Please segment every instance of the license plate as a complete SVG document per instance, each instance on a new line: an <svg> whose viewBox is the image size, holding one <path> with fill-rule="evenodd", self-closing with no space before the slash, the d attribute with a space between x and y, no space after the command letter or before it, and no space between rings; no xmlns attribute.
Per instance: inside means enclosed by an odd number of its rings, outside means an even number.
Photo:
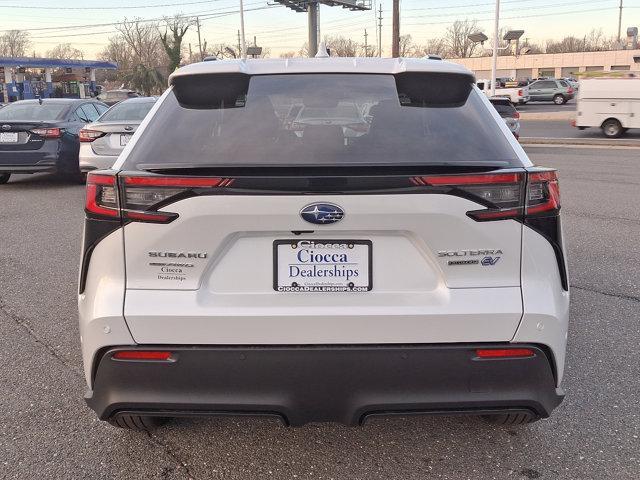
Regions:
<svg viewBox="0 0 640 480"><path fill-rule="evenodd" d="M3 132L1 133L0 134L0 143L17 143L18 141L18 133L16 132Z"/></svg>
<svg viewBox="0 0 640 480"><path fill-rule="evenodd" d="M120 137L120 145L122 146L126 146L131 138L133 136L129 134L121 134Z"/></svg>
<svg viewBox="0 0 640 480"><path fill-rule="evenodd" d="M372 242L368 240L276 240L273 245L274 255L274 277L273 288L279 292L364 292L372 290Z"/></svg>

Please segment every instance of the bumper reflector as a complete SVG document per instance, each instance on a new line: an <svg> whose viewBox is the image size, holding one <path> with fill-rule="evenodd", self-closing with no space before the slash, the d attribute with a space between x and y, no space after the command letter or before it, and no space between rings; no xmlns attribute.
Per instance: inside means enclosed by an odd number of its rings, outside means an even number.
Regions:
<svg viewBox="0 0 640 480"><path fill-rule="evenodd" d="M535 352L531 349L527 348L506 348L504 349L477 349L476 352L477 357L482 358L490 359L491 358L520 358L531 357L535 356Z"/></svg>
<svg viewBox="0 0 640 480"><path fill-rule="evenodd" d="M171 360L172 353L167 351L142 351L134 350L132 351L118 351L113 354L112 358L118 360L142 360L165 361Z"/></svg>

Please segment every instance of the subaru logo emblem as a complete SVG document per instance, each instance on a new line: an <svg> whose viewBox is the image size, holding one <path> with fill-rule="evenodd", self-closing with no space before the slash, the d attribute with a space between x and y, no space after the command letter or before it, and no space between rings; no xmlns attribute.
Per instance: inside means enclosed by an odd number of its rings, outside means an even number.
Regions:
<svg viewBox="0 0 640 480"><path fill-rule="evenodd" d="M306 206L300 212L301 217L307 222L315 224L330 224L338 222L343 218L345 214L343 209L335 204L327 203L313 203Z"/></svg>
<svg viewBox="0 0 640 480"><path fill-rule="evenodd" d="M5 124L0 127L1 129L6 131L10 130L11 126L7 124Z"/></svg>

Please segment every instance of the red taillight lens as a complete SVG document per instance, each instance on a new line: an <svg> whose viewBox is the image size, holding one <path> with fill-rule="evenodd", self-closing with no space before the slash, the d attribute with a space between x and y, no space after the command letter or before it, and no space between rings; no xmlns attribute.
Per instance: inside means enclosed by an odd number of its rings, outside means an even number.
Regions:
<svg viewBox="0 0 640 480"><path fill-rule="evenodd" d="M573 94L574 92L574 91L573 87L569 87L567 90L568 95L569 94Z"/></svg>
<svg viewBox="0 0 640 480"><path fill-rule="evenodd" d="M522 173L501 173L411 177L410 182L417 186L428 186L443 189L443 193L452 193L476 200L480 203L486 204L488 208L466 212L467 215L477 221L486 221L510 219L522 219L527 216L556 215L560 208L560 196L556 170L542 170L526 174Z"/></svg>
<svg viewBox="0 0 640 480"><path fill-rule="evenodd" d="M518 119L520 118L520 113L517 111L516 110L513 114L513 118Z"/></svg>
<svg viewBox="0 0 640 480"><path fill-rule="evenodd" d="M117 184L115 175L89 173L87 177L85 210L88 215L102 217L115 218L119 218L120 214L118 200Z"/></svg>
<svg viewBox="0 0 640 480"><path fill-rule="evenodd" d="M105 135L105 132L97 131L98 130L81 129L79 132L79 138L80 142L92 142L97 139Z"/></svg>
<svg viewBox="0 0 640 480"><path fill-rule="evenodd" d="M112 358L118 360L134 360L157 361L168 361L172 359L172 352L164 351L150 351L131 350L127 351L118 351L113 354Z"/></svg>
<svg viewBox="0 0 640 480"><path fill-rule="evenodd" d="M223 187L229 187L235 179L224 178L200 177L131 176L125 175L117 177L113 175L96 173L89 173L87 180L86 212L91 216L117 218L121 217L125 220L156 223L169 223L179 216L175 213L158 210L172 201L196 194L196 190Z"/></svg>
<svg viewBox="0 0 640 480"><path fill-rule="evenodd" d="M560 209L560 196L559 185L556 171L552 171L534 172L529 174L527 193L527 200L525 214L528 216L546 214L556 215Z"/></svg>
<svg viewBox="0 0 640 480"><path fill-rule="evenodd" d="M227 187L233 183L233 179L214 177L179 177L157 176L130 176L126 175L121 178L121 206L123 218L133 221L156 223L169 223L179 216L176 213L157 211L175 199L184 198L189 195L193 195L196 190Z"/></svg>
<svg viewBox="0 0 640 480"><path fill-rule="evenodd" d="M467 213L471 218L480 221L514 218L522 215L523 192L525 175L521 173L500 173L496 174L479 174L414 177L410 180L416 185L435 186L455 190L464 196L476 199L482 203L487 204L488 208Z"/></svg>
<svg viewBox="0 0 640 480"><path fill-rule="evenodd" d="M535 356L535 350L528 348L507 348L499 349L493 348L491 349L477 349L475 353L478 358L486 359L509 358L522 358L531 357Z"/></svg>
<svg viewBox="0 0 640 480"><path fill-rule="evenodd" d="M48 139L53 138L60 138L62 135L62 130L59 128L36 128L31 130L31 134L32 133L37 135Z"/></svg>
<svg viewBox="0 0 640 480"><path fill-rule="evenodd" d="M523 96L523 91L524 90L520 89L518 91L518 96Z"/></svg>

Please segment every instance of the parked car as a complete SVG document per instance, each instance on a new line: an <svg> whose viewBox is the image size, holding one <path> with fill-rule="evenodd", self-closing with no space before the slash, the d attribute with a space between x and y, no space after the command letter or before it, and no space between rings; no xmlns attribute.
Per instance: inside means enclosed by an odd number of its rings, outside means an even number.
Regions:
<svg viewBox="0 0 640 480"><path fill-rule="evenodd" d="M576 118L572 121L572 125L582 130L591 127L601 128L604 135L610 138L617 138L623 135L630 128L640 128L640 78L626 77L628 78L613 77L611 78L589 78L581 79L578 93Z"/></svg>
<svg viewBox="0 0 640 480"><path fill-rule="evenodd" d="M552 101L558 105L562 105L575 97L575 90L566 80L548 79L546 80L537 80L529 85L529 92L531 101Z"/></svg>
<svg viewBox="0 0 640 480"><path fill-rule="evenodd" d="M56 172L74 179L81 179L78 164L79 143L78 132L84 125L95 120L109 108L104 104L92 99L46 99L42 100L25 100L13 102L0 110L0 183L7 183L12 173Z"/></svg>
<svg viewBox="0 0 640 480"><path fill-rule="evenodd" d="M184 66L170 76L170 90L160 99L111 170L90 172L87 179L86 216L78 304L88 403L101 419L123 428L151 429L165 417L185 415L275 414L291 425L331 421L358 425L371 416L404 413L462 413L483 415L491 421L512 425L547 417L561 401L569 302L556 170L534 166L475 87L473 74L462 66L434 59L404 59L399 72L397 59L332 58L271 60L223 60ZM291 105L334 107L351 102L372 121L365 135L349 138L338 120L306 125L301 138L286 126Z"/></svg>
<svg viewBox="0 0 640 480"><path fill-rule="evenodd" d="M531 99L529 89L527 86L519 86L516 84L515 86L505 87L496 86L494 97L502 97L507 98L515 105L528 103ZM491 80L481 80L476 81L476 84L480 90L484 92L487 96L491 96Z"/></svg>
<svg viewBox="0 0 640 480"><path fill-rule="evenodd" d="M86 172L97 169L106 169L110 168L133 135L139 125L156 102L157 97L139 97L122 101L112 107L93 123L86 125L79 133L80 145L79 164L81 172Z"/></svg>
<svg viewBox="0 0 640 480"><path fill-rule="evenodd" d="M99 94L96 98L101 101L107 105L111 106L121 101L131 98L141 97L139 93L132 90L124 89L118 89L116 90L111 90L105 91Z"/></svg>
<svg viewBox="0 0 640 480"><path fill-rule="evenodd" d="M509 99L500 97L492 97L488 100L490 101L515 137L519 139L520 123L519 121L520 115Z"/></svg>

